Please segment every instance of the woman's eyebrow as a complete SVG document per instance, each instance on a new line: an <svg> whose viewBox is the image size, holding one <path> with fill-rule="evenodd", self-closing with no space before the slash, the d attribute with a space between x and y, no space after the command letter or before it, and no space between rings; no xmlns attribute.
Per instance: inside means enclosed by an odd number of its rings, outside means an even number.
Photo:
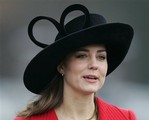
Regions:
<svg viewBox="0 0 149 120"><path fill-rule="evenodd" d="M106 49L100 49L102 50L98 50L97 52L106 52Z"/></svg>

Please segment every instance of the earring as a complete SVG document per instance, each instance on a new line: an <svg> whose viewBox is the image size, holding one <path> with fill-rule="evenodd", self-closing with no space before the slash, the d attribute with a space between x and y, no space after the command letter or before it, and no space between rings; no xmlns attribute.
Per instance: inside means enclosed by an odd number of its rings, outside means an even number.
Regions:
<svg viewBox="0 0 149 120"><path fill-rule="evenodd" d="M63 75L65 74L61 73L62 76L65 76Z"/></svg>

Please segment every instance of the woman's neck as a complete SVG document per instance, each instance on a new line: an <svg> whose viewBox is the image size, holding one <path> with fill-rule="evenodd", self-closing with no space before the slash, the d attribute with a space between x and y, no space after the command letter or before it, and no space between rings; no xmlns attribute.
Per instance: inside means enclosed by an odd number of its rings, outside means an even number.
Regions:
<svg viewBox="0 0 149 120"><path fill-rule="evenodd" d="M85 95L71 94L65 93L63 97L63 102L61 106L56 110L60 120L65 118L65 119L65 120L68 120L66 119L67 117L70 120L86 120L92 117L94 113L95 109L94 96L94 92L93 94Z"/></svg>

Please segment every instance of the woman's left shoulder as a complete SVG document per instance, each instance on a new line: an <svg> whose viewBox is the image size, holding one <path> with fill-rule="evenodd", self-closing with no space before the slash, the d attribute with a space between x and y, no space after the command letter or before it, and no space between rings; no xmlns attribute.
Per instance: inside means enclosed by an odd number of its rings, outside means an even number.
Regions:
<svg viewBox="0 0 149 120"><path fill-rule="evenodd" d="M99 98L97 98L97 102L99 107L99 111L101 116L106 116L106 117L111 119L109 120L137 120L134 112L131 110L124 109L108 103L103 100Z"/></svg>
<svg viewBox="0 0 149 120"><path fill-rule="evenodd" d="M116 113L119 113L123 115L125 117L129 119L127 120L137 120L136 117L135 113L133 112L135 111L125 109L112 105L118 112Z"/></svg>
<svg viewBox="0 0 149 120"><path fill-rule="evenodd" d="M21 117L15 117L14 120L25 120L25 118Z"/></svg>

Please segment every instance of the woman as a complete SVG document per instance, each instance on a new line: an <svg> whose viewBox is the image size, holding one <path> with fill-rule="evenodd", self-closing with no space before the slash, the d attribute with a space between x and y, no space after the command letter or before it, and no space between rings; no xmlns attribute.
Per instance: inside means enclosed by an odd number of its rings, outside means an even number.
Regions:
<svg viewBox="0 0 149 120"><path fill-rule="evenodd" d="M132 40L133 34L133 30L131 26L127 24L119 23L107 23L104 17L100 15L96 14L90 14L86 7L77 4L67 7L63 12L59 23L53 19L48 17L40 16L33 19L29 25L28 32L31 39L35 44L43 48L44 48L40 53L36 55L28 65L25 71L24 76L24 83L28 90L32 92L40 95L38 99L28 105L26 109L18 114L15 120L137 120L133 112L129 110L125 110L112 105L107 103L98 97L96 96L96 92L101 89L105 81L105 77L115 70L118 66L123 60L128 50ZM48 45L38 42L33 35L33 27L35 23L42 19L48 20L55 25L59 32L54 43L50 45ZM64 24L65 18L67 14L75 10L80 10L85 14L75 18L69 22L65 26Z"/></svg>

